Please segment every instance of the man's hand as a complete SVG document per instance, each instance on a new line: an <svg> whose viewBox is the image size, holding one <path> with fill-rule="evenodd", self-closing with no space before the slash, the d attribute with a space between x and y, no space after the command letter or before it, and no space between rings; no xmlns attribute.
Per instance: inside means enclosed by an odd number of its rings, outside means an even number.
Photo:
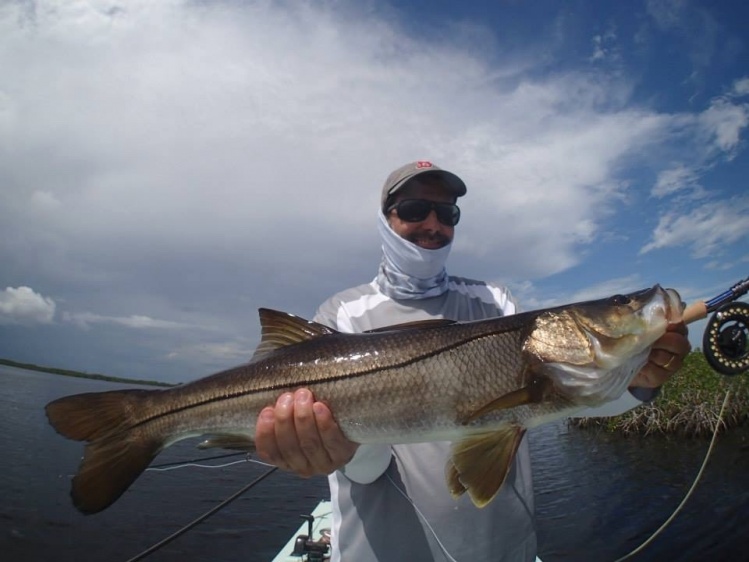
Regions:
<svg viewBox="0 0 749 562"><path fill-rule="evenodd" d="M349 462L358 448L358 444L346 439L335 421L329 408L324 403L315 401L311 392L307 389L299 389L294 394L284 393L278 399L274 407L266 407L259 414L256 427L255 442L257 452L261 459L282 469L293 472L303 477L310 477L314 475L327 475L342 467Z"/></svg>
<svg viewBox="0 0 749 562"><path fill-rule="evenodd" d="M647 363L632 381L631 387L658 388L668 381L672 375L680 369L685 358L692 348L687 337L688 331L684 322L669 327L667 332L653 344Z"/></svg>

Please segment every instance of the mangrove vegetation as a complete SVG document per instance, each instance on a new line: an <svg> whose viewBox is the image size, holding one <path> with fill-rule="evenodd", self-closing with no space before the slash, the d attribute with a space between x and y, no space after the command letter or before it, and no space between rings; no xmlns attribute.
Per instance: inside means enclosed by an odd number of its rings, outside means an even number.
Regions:
<svg viewBox="0 0 749 562"><path fill-rule="evenodd" d="M722 418L719 431L749 424L749 376L742 374L731 376L722 375L713 370L700 350L694 350L686 357L683 367L662 389L658 397L651 402L619 416L607 418L570 418L569 425L581 428L601 428L626 435L633 434L645 435L654 434L665 434L692 437L711 436L715 429L726 393L730 390L731 394Z"/></svg>

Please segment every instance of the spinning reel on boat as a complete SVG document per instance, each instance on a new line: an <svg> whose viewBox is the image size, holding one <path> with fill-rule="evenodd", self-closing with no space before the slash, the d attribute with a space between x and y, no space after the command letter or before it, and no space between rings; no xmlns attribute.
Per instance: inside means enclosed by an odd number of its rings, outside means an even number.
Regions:
<svg viewBox="0 0 749 562"><path fill-rule="evenodd" d="M749 277L735 285L729 290L706 302L693 304L685 312L685 321L690 321L705 317L708 313L713 313L707 324L703 338L703 352L710 366L721 374L732 376L749 370L749 304L745 302L733 302L749 291Z"/></svg>
<svg viewBox="0 0 749 562"><path fill-rule="evenodd" d="M317 541L313 541L313 528L314 516L310 515L301 515L308 523L308 535L300 535L296 537L292 553L292 556L299 557L306 557L305 560L309 562L322 562L328 559L328 554L330 547L329 531L326 529L321 532L321 540Z"/></svg>

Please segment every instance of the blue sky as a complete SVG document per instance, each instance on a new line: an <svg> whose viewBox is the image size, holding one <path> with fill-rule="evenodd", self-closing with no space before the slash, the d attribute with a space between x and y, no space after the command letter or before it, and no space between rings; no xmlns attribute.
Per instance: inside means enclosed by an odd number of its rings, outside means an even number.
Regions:
<svg viewBox="0 0 749 562"><path fill-rule="evenodd" d="M451 273L508 284L525 310L629 291L658 283L678 289L686 302L713 297L749 274L749 216L747 130L749 123L749 10L743 2L656 1L310 2L135 2L11 2L0 5L0 348L0 357L122 376L183 382L248 360L258 341L257 307L274 307L308 318L331 293L373 279L380 256L375 219L380 188L389 171L408 161L427 159L460 175L469 186L448 269ZM695 324L691 339L699 346L702 325Z"/></svg>

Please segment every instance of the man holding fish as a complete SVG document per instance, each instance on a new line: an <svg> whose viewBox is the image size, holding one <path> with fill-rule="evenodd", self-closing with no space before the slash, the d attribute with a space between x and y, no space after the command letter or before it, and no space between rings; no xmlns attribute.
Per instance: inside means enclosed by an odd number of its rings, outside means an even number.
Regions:
<svg viewBox="0 0 749 562"><path fill-rule="evenodd" d="M451 560L485 560L534 561L537 549L533 513L533 492L527 439L523 439L525 429L513 424L507 431L482 435L459 450L446 441L400 444L369 443L361 445L346 438L336 422L336 413L305 388L280 394L274 406L263 409L257 419L255 442L259 455L270 463L303 476L328 474L333 504L333 560L386 560L390 561ZM456 200L467 193L461 178L426 161L407 164L390 174L383 187L378 225L384 254L375 281L339 293L322 304L314 320L341 332L363 332L391 325L438 319L468 321L513 315L518 309L507 288L488 283L447 275L445 265L460 215ZM684 323L674 323L652 345L646 363L632 379L621 397L588 414L616 415L655 397L658 389L678 370L690 348ZM546 382L530 383L524 393L512 392L468 417L465 424L489 412L548 399L550 391ZM492 458L496 450L498 478L492 473L470 474L479 459ZM487 491L481 490L481 480L495 480ZM444 487L446 461L449 489Z"/></svg>
<svg viewBox="0 0 749 562"><path fill-rule="evenodd" d="M657 390L680 366L689 349L681 299L676 291L656 286L626 295L520 313L506 288L445 274L444 265L461 211L454 202L467 191L461 179L424 161L396 169L383 187L379 225L384 255L375 281L335 295L320 307L316 323L270 309L259 309L263 337L252 359L247 363L165 390L129 389L71 395L51 401L45 408L50 423L60 435L85 443L83 457L69 491L75 508L86 514L100 513L118 500L163 449L185 438L208 436L199 446L258 450L264 459L300 475L329 474L334 516L332 534L334 560L534 560L536 552L530 460L525 435L528 428L573 415L614 415L652 398Z"/></svg>

